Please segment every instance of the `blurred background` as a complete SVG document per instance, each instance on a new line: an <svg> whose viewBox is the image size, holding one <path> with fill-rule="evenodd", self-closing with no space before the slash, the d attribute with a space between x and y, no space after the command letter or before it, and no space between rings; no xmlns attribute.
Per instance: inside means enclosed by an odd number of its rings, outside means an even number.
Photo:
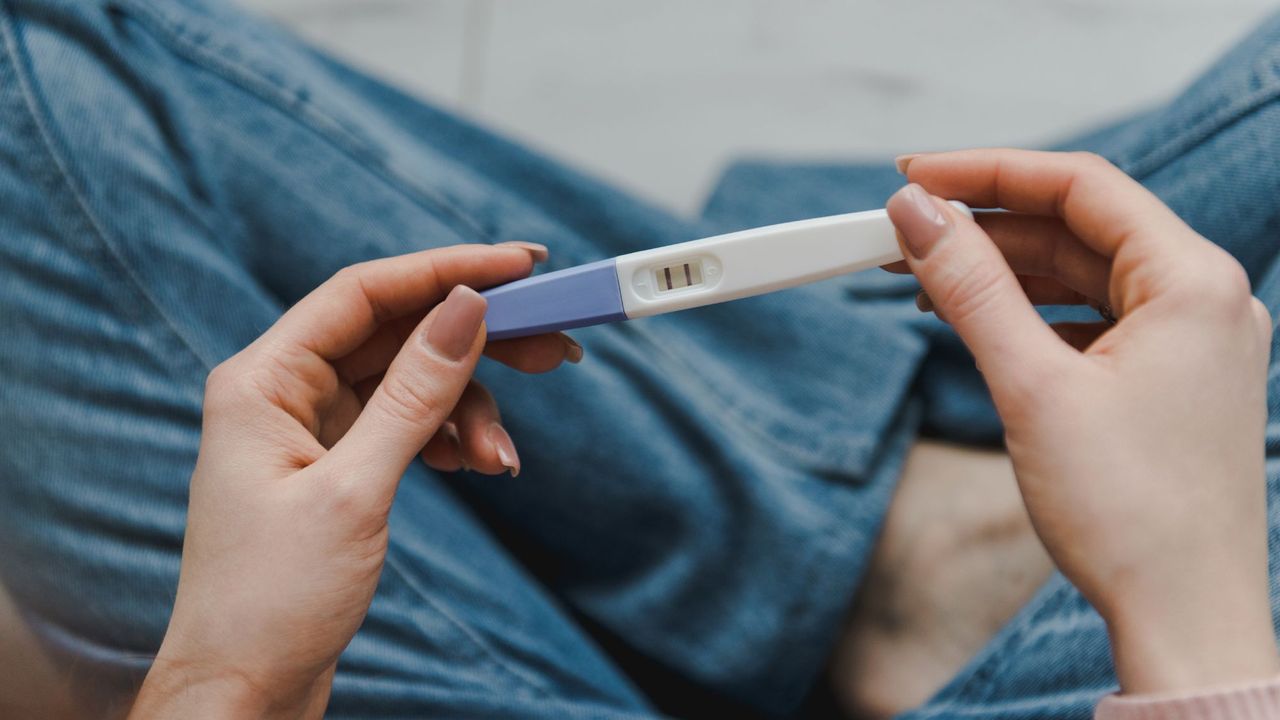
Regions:
<svg viewBox="0 0 1280 720"><path fill-rule="evenodd" d="M574 0L243 0L338 55L414 93L460 111L679 212L699 208L715 176L728 160L743 154L818 159L885 156L915 150L994 144L1034 145L1054 140L1171 96L1275 6L1263 0Z"/></svg>

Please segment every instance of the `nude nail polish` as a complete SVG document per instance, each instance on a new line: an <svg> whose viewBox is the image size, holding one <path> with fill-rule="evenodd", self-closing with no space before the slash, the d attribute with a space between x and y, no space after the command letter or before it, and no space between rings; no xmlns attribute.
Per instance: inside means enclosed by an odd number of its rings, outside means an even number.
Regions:
<svg viewBox="0 0 1280 720"><path fill-rule="evenodd" d="M441 425L439 431L446 439L453 450L461 457L461 441L457 426L453 421L447 421Z"/></svg>
<svg viewBox="0 0 1280 720"><path fill-rule="evenodd" d="M916 296L915 301L918 310L925 313L933 311L935 307L932 300L925 291L921 290Z"/></svg>
<svg viewBox="0 0 1280 720"><path fill-rule="evenodd" d="M467 461L463 451L460 436L456 424L452 421L447 421L441 425L440 432L445 436L449 444L453 450L460 464L462 470L469 472L471 469Z"/></svg>
<svg viewBox="0 0 1280 720"><path fill-rule="evenodd" d="M472 347L483 321L487 307L485 299L472 289L459 285L452 290L446 299L438 308L426 335L426 343L435 354L448 361L455 362L465 357Z"/></svg>
<svg viewBox="0 0 1280 720"><path fill-rule="evenodd" d="M523 249L530 253L535 263L545 262L549 257L549 250L547 246L537 243L522 241L508 241L496 244L496 246L501 247L513 247Z"/></svg>
<svg viewBox="0 0 1280 720"><path fill-rule="evenodd" d="M486 434L489 441L493 445L501 463L510 473L513 478L518 476L520 471L520 460L511 437L500 423L491 424Z"/></svg>
<svg viewBox="0 0 1280 720"><path fill-rule="evenodd" d="M889 214L900 234L906 251L916 259L924 259L932 249L950 233L952 226L951 220L942 209L941 204L937 201L918 184L910 183L893 195L887 204Z"/></svg>
<svg viewBox="0 0 1280 720"><path fill-rule="evenodd" d="M898 172L903 175L907 175L909 164L915 159L921 156L924 153L911 153L898 156L895 159L895 165Z"/></svg>
<svg viewBox="0 0 1280 720"><path fill-rule="evenodd" d="M581 345L568 335L560 335L566 344L566 360L570 363L575 364L580 363L584 356L584 350Z"/></svg>

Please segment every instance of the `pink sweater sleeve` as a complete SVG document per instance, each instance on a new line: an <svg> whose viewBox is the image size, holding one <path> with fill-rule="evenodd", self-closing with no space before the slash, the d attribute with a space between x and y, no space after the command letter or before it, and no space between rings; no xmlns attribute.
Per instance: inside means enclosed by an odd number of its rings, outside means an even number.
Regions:
<svg viewBox="0 0 1280 720"><path fill-rule="evenodd" d="M1172 695L1108 695L1097 705L1094 720L1280 720L1280 677L1271 680L1244 685L1209 689L1198 693Z"/></svg>

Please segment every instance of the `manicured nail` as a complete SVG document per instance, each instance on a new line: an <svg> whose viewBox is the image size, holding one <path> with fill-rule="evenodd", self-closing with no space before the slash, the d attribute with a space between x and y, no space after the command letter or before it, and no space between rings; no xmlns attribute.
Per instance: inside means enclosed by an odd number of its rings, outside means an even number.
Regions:
<svg viewBox="0 0 1280 720"><path fill-rule="evenodd" d="M895 164L898 172L903 175L907 175L909 164L915 159L921 156L924 153L911 153L898 156L895 159Z"/></svg>
<svg viewBox="0 0 1280 720"><path fill-rule="evenodd" d="M925 291L922 290L916 294L915 302L918 310L925 313L933 311L934 307L933 301Z"/></svg>
<svg viewBox="0 0 1280 720"><path fill-rule="evenodd" d="M459 433L456 424L452 421L447 421L440 427L440 432L443 433L454 452L461 466L461 470L470 471L471 469L463 452Z"/></svg>
<svg viewBox="0 0 1280 720"><path fill-rule="evenodd" d="M455 452L461 457L461 443L460 438L456 424L452 421L447 421L440 426L440 431L445 437L448 442Z"/></svg>
<svg viewBox="0 0 1280 720"><path fill-rule="evenodd" d="M535 263L545 262L549 257L549 250L547 246L537 243L522 241L508 241L497 244L500 247L513 247L523 249L530 253Z"/></svg>
<svg viewBox="0 0 1280 720"><path fill-rule="evenodd" d="M581 345L568 335L562 334L561 337L566 345L566 360L573 364L580 363L584 356L584 350Z"/></svg>
<svg viewBox="0 0 1280 720"><path fill-rule="evenodd" d="M917 184L911 183L897 192L889 201L887 205L890 215L902 238L906 251L917 259L924 259L937 243L948 235L952 227L951 221L937 201Z"/></svg>
<svg viewBox="0 0 1280 720"><path fill-rule="evenodd" d="M513 441L501 424L495 422L491 424L487 432L487 437L495 449L500 461L509 472L513 478L518 476L520 471L520 462Z"/></svg>
<svg viewBox="0 0 1280 720"><path fill-rule="evenodd" d="M472 347L484 318L487 307L485 299L473 290L465 286L459 285L454 288L438 309L426 336L427 345L438 355L447 360L456 362L466 356Z"/></svg>

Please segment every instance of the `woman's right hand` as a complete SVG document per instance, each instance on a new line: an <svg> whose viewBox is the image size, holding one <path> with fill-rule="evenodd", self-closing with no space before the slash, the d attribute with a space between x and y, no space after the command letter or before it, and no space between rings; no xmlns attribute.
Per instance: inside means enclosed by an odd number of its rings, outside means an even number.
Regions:
<svg viewBox="0 0 1280 720"><path fill-rule="evenodd" d="M1269 603L1264 448L1267 371L1273 320L1252 295L1246 273L1230 255L1200 236L1142 187L1098 156L1006 150L977 150L903 157L899 162L911 183L888 203L907 259L905 264L925 288L921 303L952 325L976 358L1005 426L1007 445L1032 522L1057 565L1106 619L1122 689L1128 693L1184 690L1276 676L1280 671ZM1048 326L1032 304L1108 305L1120 321ZM976 223L937 197L1013 211L982 216Z"/></svg>
<svg viewBox="0 0 1280 720"><path fill-rule="evenodd" d="M175 605L165 637L131 713L132 718L209 717L321 717L339 657L366 618L389 546L389 516L402 475L416 456L442 471L467 467L489 474L518 471L519 460L493 397L471 377L482 352L514 368L539 373L582 358L581 348L565 336L549 334L486 344L484 298L468 286L484 288L526 277L548 249L528 242L493 246L459 245L370 261L346 268L298 302L252 344L214 369L207 382L200 450L190 488L189 511Z"/></svg>

